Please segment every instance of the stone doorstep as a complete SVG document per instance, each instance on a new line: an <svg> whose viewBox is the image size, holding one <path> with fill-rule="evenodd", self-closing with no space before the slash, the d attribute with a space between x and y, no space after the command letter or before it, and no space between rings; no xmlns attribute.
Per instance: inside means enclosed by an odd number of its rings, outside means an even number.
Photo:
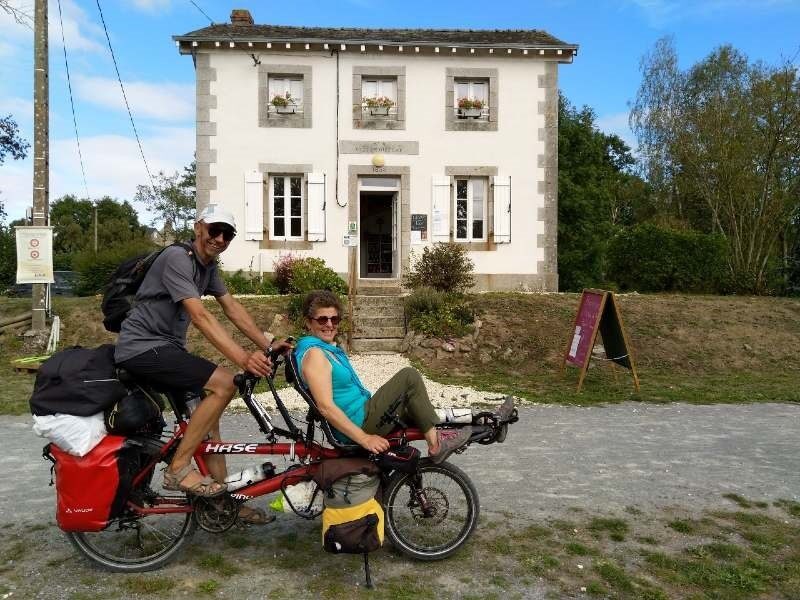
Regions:
<svg viewBox="0 0 800 600"><path fill-rule="evenodd" d="M404 332L403 335L405 335L405 321L402 315L400 316L379 315L366 317L357 314L355 320L356 331L359 329L367 329L388 327L395 328L403 328Z"/></svg>
<svg viewBox="0 0 800 600"><path fill-rule="evenodd" d="M401 351L402 338L353 338L351 344L350 351L356 353L387 352L397 353Z"/></svg>
<svg viewBox="0 0 800 600"><path fill-rule="evenodd" d="M360 306L393 305L399 304L402 305L403 301L401 297L394 295L356 295L355 297L354 304L357 309Z"/></svg>
<svg viewBox="0 0 800 600"><path fill-rule="evenodd" d="M358 320L381 317L395 319L403 319L405 313L402 303L396 303L391 305L380 305L356 306L354 312L355 319Z"/></svg>
<svg viewBox="0 0 800 600"><path fill-rule="evenodd" d="M389 296L398 297L401 293L401 288L398 286L357 286L357 296Z"/></svg>
<svg viewBox="0 0 800 600"><path fill-rule="evenodd" d="M376 327L359 327L357 324L353 332L353 337L357 339L373 338L390 338L402 340L405 336L406 332L405 327L401 326L397 327L386 326Z"/></svg>

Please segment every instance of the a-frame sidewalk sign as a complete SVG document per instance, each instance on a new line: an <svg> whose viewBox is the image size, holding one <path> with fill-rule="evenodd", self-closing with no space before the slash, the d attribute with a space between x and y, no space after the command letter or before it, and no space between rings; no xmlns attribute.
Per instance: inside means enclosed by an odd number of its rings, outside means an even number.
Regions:
<svg viewBox="0 0 800 600"><path fill-rule="evenodd" d="M598 333L601 335L606 359L626 368L631 371L636 392L639 392L639 380L635 367L633 354L613 292L595 289L583 289L572 332L561 367L562 377L567 363L581 368L577 391L580 392L586 374Z"/></svg>

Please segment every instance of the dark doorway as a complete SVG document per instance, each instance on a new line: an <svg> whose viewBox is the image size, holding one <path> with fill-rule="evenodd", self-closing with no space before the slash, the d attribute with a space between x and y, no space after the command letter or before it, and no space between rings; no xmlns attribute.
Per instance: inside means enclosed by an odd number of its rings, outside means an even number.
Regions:
<svg viewBox="0 0 800 600"><path fill-rule="evenodd" d="M374 192L366 193L362 192L360 198L360 278L391 278L394 272L393 231L394 224L393 211L395 192Z"/></svg>

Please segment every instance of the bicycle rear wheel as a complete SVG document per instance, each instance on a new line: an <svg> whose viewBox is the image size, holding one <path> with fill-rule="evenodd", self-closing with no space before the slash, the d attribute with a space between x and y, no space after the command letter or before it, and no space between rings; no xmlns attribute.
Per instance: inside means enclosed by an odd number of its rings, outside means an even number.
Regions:
<svg viewBox="0 0 800 600"><path fill-rule="evenodd" d="M96 532L71 532L66 534L77 550L92 562L109 571L133 573L158 569L176 556L191 538L197 527L193 512L179 512L139 515L126 509L125 513L110 523L106 529ZM163 495L154 491L161 488L161 471L152 472L146 483L132 492L131 498L137 505L149 507L180 508L189 506L189 499L185 493L173 492Z"/></svg>
<svg viewBox="0 0 800 600"><path fill-rule="evenodd" d="M416 474L395 473L390 480L384 496L386 524L386 534L399 551L415 559L428 561L444 559L458 550L468 539L476 527L479 514L478 494L468 476L459 468L447 462L438 465L432 464L421 465Z"/></svg>

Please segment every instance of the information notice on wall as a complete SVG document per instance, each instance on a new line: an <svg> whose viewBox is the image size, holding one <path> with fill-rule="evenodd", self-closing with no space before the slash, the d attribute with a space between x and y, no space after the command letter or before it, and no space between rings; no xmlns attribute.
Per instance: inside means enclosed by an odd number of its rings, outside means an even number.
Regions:
<svg viewBox="0 0 800 600"><path fill-rule="evenodd" d="M411 244L426 242L428 238L428 214L411 214Z"/></svg>

